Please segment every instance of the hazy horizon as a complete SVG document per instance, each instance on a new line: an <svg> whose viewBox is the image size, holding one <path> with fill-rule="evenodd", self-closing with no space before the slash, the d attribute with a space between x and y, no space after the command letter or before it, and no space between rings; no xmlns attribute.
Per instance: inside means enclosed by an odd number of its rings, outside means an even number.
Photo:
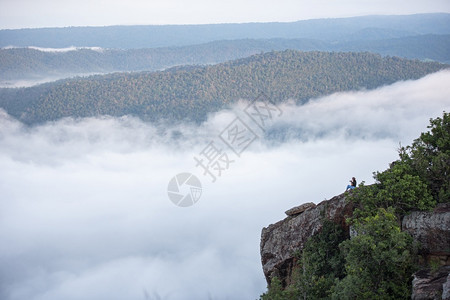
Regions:
<svg viewBox="0 0 450 300"><path fill-rule="evenodd" d="M32 29L58 29L75 27L105 27L138 26L177 26L216 25L239 24L269 23L289 23L305 21L322 20L340 19L353 18L379 16L409 16L416 15L439 14L450 14L450 8L449 11L439 11L421 12L417 12L406 14L401 13L395 14L360 14L348 16L345 15L341 16L322 17L312 18L297 19L281 21L251 21L235 22L231 21L227 22L216 22L194 23L114 23L103 25L75 25L55 26L33 27L0 28L0 30L9 30ZM39 48L46 49L41 47L35 47Z"/></svg>
<svg viewBox="0 0 450 300"><path fill-rule="evenodd" d="M107 5L101 0L71 0L62 2L49 0L32 1L28 0L5 0L0 2L0 29L39 28L95 26L132 25L180 25L267 22L289 22L305 20L328 18L340 18L373 15L405 15L427 13L450 13L450 2L443 0L435 0L424 2L419 0L409 1L407 7L403 0L385 1L366 1L348 0L336 2L331 2L324 0L311 2L305 0L299 1L289 0L275 1L269 0L259 1L253 0L244 2L235 0L230 2L197 0L187 2L179 0L159 1L149 1L133 0L125 2L117 0L109 1Z"/></svg>

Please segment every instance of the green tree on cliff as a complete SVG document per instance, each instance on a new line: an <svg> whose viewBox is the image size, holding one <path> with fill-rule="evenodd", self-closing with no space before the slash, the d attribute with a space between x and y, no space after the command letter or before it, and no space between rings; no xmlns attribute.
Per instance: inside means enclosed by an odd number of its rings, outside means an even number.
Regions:
<svg viewBox="0 0 450 300"><path fill-rule="evenodd" d="M343 229L338 225L324 218L322 230L317 234L311 237L305 245L302 254L298 279L297 288L302 299L323 299L329 297L336 279L341 279L344 275L344 257L339 250L339 244L347 238Z"/></svg>
<svg viewBox="0 0 450 300"><path fill-rule="evenodd" d="M440 203L450 202L450 113L443 112L443 118L430 119L429 131L421 134L419 138L415 140L411 146L405 148L401 156L402 160L408 162L419 176L426 182L431 193L435 200Z"/></svg>
<svg viewBox="0 0 450 300"><path fill-rule="evenodd" d="M345 267L346 276L334 287L333 299L406 299L410 297L411 279L413 268L411 251L412 239L407 233L401 231L392 208L386 210L380 207L373 216L357 219L353 225L355 236L341 243L340 247L346 260Z"/></svg>

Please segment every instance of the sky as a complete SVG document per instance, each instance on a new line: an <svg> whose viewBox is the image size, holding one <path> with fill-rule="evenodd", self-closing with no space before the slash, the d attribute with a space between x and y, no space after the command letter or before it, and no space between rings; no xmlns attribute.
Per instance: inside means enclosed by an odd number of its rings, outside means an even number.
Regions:
<svg viewBox="0 0 450 300"><path fill-rule="evenodd" d="M288 102L279 106L280 112L264 132L242 113L248 103L242 100L231 109L214 113L201 125L186 123L162 127L130 117L113 118L109 117L60 120L28 128L0 110L0 300L110 299L255 299L267 289L260 262L259 247L261 229L284 218L284 211L306 202L318 203L343 192L352 175L360 182L373 183L372 172L385 169L396 159L399 144L408 145L426 129L430 118L442 116L442 111L450 111L450 71L441 71L418 80L401 82L369 91L343 92L312 100L307 105L297 106ZM187 171L201 180L202 194L197 203L189 207L178 207L169 200L168 183L174 176ZM193 160L212 142L222 148L234 162L213 182ZM257 138L237 156L226 148L219 136L237 116L253 130Z"/></svg>
<svg viewBox="0 0 450 300"><path fill-rule="evenodd" d="M244 1L232 0L227 1L217 0L130 0L126 1L120 0L0 0L0 29L32 28L41 27L94 26L148 24L197 24L220 23L265 22L284 22L318 18L346 17L379 14L407 14L441 12L450 12L450 0L342 0L338 1L328 0L248 0Z"/></svg>

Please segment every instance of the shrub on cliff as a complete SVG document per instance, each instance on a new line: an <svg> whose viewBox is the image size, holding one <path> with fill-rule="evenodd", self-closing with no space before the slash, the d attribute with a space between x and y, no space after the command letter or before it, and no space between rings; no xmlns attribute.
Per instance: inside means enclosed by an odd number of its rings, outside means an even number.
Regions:
<svg viewBox="0 0 450 300"><path fill-rule="evenodd" d="M346 276L335 285L332 299L406 299L410 297L411 284L411 276L413 272L412 253L412 238L400 229L393 208L386 209L380 208L374 215L355 220L353 227L356 235L350 239L343 242L339 246L345 258L345 270Z"/></svg>
<svg viewBox="0 0 450 300"><path fill-rule="evenodd" d="M324 218L322 230L317 234L311 237L306 243L301 256L298 278L296 286L302 299L321 299L329 297L333 286L336 280L344 277L344 258L339 248L339 244L344 241L347 237L343 229L338 225Z"/></svg>
<svg viewBox="0 0 450 300"><path fill-rule="evenodd" d="M354 218L364 217L377 213L378 208L387 208L391 207L399 218L404 215L413 210L426 210L435 206L436 202L433 198L425 180L418 176L410 164L402 160L399 160L391 164L390 168L382 172L377 172L373 174L377 184L366 186L363 184L350 195L349 199L358 205L354 212Z"/></svg>
<svg viewBox="0 0 450 300"><path fill-rule="evenodd" d="M450 202L450 113L443 112L443 118L430 119L429 131L423 133L409 146L399 149L399 159L391 164L390 168L382 172L375 172L374 177L376 181L375 185L367 186L361 185L361 188L354 190L350 199L360 206L355 212L355 217L371 214L379 207L387 208L393 207L398 217L402 216L413 210L426 210L435 207L436 203Z"/></svg>
<svg viewBox="0 0 450 300"><path fill-rule="evenodd" d="M403 150L401 157L402 161L408 162L418 175L426 182L431 193L435 200L440 203L450 202L450 113L443 112L443 118L430 119L429 131L421 134L419 138L414 141L412 145Z"/></svg>

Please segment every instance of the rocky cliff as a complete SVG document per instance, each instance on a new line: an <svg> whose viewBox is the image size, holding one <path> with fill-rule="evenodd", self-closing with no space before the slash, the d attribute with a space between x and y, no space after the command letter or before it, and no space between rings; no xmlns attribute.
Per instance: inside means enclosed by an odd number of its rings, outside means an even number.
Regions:
<svg viewBox="0 0 450 300"><path fill-rule="evenodd" d="M321 230L323 217L325 217L334 222L346 227L345 219L351 215L353 209L352 204L345 201L345 195L343 194L322 202L316 206L311 206L307 209L299 213L291 215L284 219L263 229L262 232L260 248L263 270L268 284L273 276L277 276L282 280L284 284L288 283L293 270L296 264L295 257L295 253L302 250L304 245L308 238ZM289 212L298 210L294 208Z"/></svg>
<svg viewBox="0 0 450 300"><path fill-rule="evenodd" d="M403 218L402 225L402 230L407 232L412 235L414 239L420 243L420 248L419 252L422 256L423 262L438 261L442 265L450 265L450 236L449 232L450 226L450 203L444 203L438 205L432 212L413 212Z"/></svg>
<svg viewBox="0 0 450 300"><path fill-rule="evenodd" d="M440 204L431 212L413 212L403 218L402 225L402 230L411 234L415 241L419 242L420 263L425 266L432 266L432 268L423 268L414 274L412 296L412 300L438 299L450 299L450 202L444 204Z"/></svg>
<svg viewBox="0 0 450 300"><path fill-rule="evenodd" d="M345 221L353 213L353 204L346 200L345 193L328 200L324 201L317 205L311 204L305 205L291 209L285 213L289 215L285 219L262 229L260 249L263 271L268 284L275 275L281 280L284 286L290 283L292 273L296 266L297 253L302 250L306 241L321 230L324 217L342 226L349 236L349 228ZM414 275L412 299L446 299L450 294L450 274L450 203L438 205L433 212L413 212L402 219L402 230L410 233L420 246L421 263L424 267ZM433 271L425 266L435 266Z"/></svg>

